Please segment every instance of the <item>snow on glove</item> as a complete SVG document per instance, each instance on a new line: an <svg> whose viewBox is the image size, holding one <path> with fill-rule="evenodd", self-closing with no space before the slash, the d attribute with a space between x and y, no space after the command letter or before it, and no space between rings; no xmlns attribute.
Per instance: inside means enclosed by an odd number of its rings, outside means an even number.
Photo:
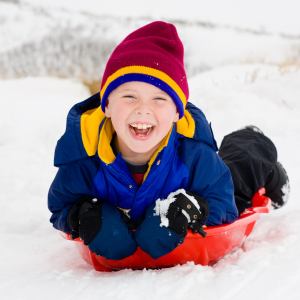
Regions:
<svg viewBox="0 0 300 300"><path fill-rule="evenodd" d="M191 229L193 233L198 233L205 238L206 234L203 230L203 225L206 221L208 217L209 213L209 206L207 202L204 198L197 195L191 192L185 191L184 189L180 189L172 193L164 200L157 199L155 209L156 215L160 215L161 219L161 224L159 225L167 227L181 236L184 237L187 235L187 228Z"/></svg>
<svg viewBox="0 0 300 300"><path fill-rule="evenodd" d="M91 196L85 196L77 201L73 206L68 216L67 221L69 226L73 232L71 236L72 239L79 237L83 240L85 245L89 245L96 236L100 231L102 226L102 204L101 200Z"/></svg>

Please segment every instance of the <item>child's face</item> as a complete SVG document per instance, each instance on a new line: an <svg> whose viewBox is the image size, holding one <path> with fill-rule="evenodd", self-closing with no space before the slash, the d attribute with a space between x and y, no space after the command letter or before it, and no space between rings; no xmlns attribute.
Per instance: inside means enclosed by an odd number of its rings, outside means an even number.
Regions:
<svg viewBox="0 0 300 300"><path fill-rule="evenodd" d="M121 85L110 93L105 110L106 117L110 117L113 125L118 137L122 140L131 151L138 153L145 153L150 151L157 146L168 133L173 123L178 121L179 117L176 106L170 96L158 88L150 84L142 82L129 82Z"/></svg>

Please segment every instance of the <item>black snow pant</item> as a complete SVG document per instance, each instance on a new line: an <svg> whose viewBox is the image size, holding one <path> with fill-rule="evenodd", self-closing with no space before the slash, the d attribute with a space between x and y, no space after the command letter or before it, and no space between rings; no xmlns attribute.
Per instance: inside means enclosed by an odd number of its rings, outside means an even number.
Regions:
<svg viewBox="0 0 300 300"><path fill-rule="evenodd" d="M271 140L261 133L248 129L242 129L225 136L221 144L219 151L219 155L228 167L231 173L234 185L234 191L236 204L240 215L245 209L252 207L252 199L254 195L260 188L265 186L268 180L268 176L274 168L277 161L277 151L275 146Z"/></svg>

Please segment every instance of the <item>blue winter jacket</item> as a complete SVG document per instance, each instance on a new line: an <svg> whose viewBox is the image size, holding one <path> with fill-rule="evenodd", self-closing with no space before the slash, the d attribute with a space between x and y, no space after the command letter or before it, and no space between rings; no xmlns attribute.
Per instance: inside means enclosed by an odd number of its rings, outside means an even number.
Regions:
<svg viewBox="0 0 300 300"><path fill-rule="evenodd" d="M51 222L55 228L67 233L72 232L67 224L67 216L73 204L84 195L92 195L112 204L130 215L133 221L144 215L146 211L158 198L165 199L170 193L182 188L205 198L209 204L210 211L206 226L214 226L235 221L238 217L238 212L235 204L233 184L229 170L217 154L218 149L210 126L201 110L190 103L187 104L184 117L174 124L156 152L151 159L141 187L139 188L121 155L115 156L110 145L114 131L111 120L106 118L100 107L100 98L99 93L73 107L68 114L66 131L57 144L55 152L54 165L60 168L50 188L48 200L48 207L52 213Z"/></svg>

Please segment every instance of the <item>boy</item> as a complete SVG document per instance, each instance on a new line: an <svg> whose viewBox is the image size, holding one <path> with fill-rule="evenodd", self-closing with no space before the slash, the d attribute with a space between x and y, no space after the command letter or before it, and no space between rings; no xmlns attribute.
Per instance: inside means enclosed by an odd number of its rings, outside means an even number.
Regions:
<svg viewBox="0 0 300 300"><path fill-rule="evenodd" d="M205 236L201 226L214 226L235 221L238 217L238 211L235 203L233 182L229 170L217 154L218 149L211 128L202 112L188 101L189 91L183 63L183 46L173 25L162 22L154 22L131 33L113 52L107 64L103 78L99 98L99 93L73 107L68 115L66 132L58 142L55 153L54 163L59 170L50 188L48 203L49 208L52 213L51 221L56 229L72 234L73 239L80 236L91 251L108 259L119 260L134 254L138 246L155 259L169 253L184 241L188 228Z"/></svg>

